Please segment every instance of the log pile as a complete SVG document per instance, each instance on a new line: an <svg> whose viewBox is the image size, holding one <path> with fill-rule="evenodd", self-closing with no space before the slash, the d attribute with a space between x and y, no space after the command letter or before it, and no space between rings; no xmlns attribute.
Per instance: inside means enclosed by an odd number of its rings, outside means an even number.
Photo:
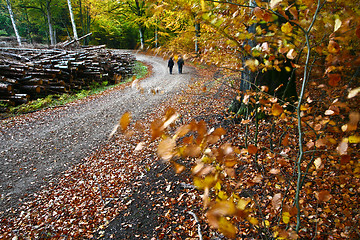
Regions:
<svg viewBox="0 0 360 240"><path fill-rule="evenodd" d="M94 47L81 48L72 50L58 49L36 49L0 47L0 101L9 103L15 105L25 103L33 99L51 94L71 93L83 89L87 89L96 82L101 83L106 81L110 84L115 84L119 82L132 74L132 68L136 58L130 54L115 54L114 52L104 49L105 46L92 46Z"/></svg>

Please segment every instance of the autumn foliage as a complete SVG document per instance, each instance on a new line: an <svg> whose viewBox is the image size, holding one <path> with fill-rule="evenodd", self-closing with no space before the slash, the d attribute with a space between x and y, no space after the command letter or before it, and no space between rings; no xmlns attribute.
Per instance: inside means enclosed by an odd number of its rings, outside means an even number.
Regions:
<svg viewBox="0 0 360 240"><path fill-rule="evenodd" d="M193 121L179 127L175 130L166 131L179 115L173 109L163 119L153 123L153 139L160 137L158 154L163 160L171 162L178 173L185 168L177 160L189 160L192 164L193 183L202 194L204 208L209 224L229 238L245 237L287 239L359 239L359 181L360 165L358 152L360 140L358 125L360 118L359 108L360 30L360 13L357 3L345 1L290 1L282 0L260 1L208 1L202 0L182 10L195 16L194 22L200 21L202 28L201 36L196 38L202 43L202 51L199 57L200 61L220 66L227 70L229 86L244 104L251 107L247 113L241 116L241 123L227 129L210 127L203 121ZM247 91L240 89L241 72L246 68L254 72L280 71L286 61L292 62L288 71L294 71L299 98L293 102L287 102L268 93L266 86L254 86ZM242 134L234 136L227 142L222 141L235 127L242 129ZM256 117L261 113L267 115L265 119ZM179 53L185 49L176 49ZM255 31L248 31L253 26ZM179 35L177 41L183 37Z"/></svg>

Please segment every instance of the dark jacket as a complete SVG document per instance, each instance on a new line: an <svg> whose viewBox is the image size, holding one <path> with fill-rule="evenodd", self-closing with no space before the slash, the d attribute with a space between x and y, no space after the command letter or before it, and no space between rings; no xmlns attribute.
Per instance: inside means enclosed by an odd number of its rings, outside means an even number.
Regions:
<svg viewBox="0 0 360 240"><path fill-rule="evenodd" d="M178 66L181 66L181 68L184 64L184 60L181 58L179 58L177 62Z"/></svg>
<svg viewBox="0 0 360 240"><path fill-rule="evenodd" d="M174 66L174 62L172 58L170 58L168 62L168 67L173 67Z"/></svg>

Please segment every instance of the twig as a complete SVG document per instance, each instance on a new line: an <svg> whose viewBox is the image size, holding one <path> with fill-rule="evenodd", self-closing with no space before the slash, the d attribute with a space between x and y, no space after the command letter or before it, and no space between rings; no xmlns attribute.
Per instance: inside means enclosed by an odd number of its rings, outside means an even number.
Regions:
<svg viewBox="0 0 360 240"><path fill-rule="evenodd" d="M98 184L99 194L101 199L104 205L106 204L105 201L102 196L101 187L100 183L97 182L97 179L95 175L94 177L93 177L96 182L97 186Z"/></svg>
<svg viewBox="0 0 360 240"><path fill-rule="evenodd" d="M191 211L188 211L187 213L193 216L195 221L196 221L197 227L198 225L198 230L199 240L203 240L201 231L201 227L198 219L195 213Z"/></svg>

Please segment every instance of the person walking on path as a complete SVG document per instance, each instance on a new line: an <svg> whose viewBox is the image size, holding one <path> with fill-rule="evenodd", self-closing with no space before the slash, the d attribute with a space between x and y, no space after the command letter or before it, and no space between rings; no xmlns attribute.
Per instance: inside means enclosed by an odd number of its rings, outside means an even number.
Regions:
<svg viewBox="0 0 360 240"><path fill-rule="evenodd" d="M183 64L184 66L184 61L182 57L179 57L178 61L177 62L179 74L182 74Z"/></svg>
<svg viewBox="0 0 360 240"><path fill-rule="evenodd" d="M171 56L168 62L168 65L170 73L171 74L172 74L173 66L174 66L174 62Z"/></svg>

